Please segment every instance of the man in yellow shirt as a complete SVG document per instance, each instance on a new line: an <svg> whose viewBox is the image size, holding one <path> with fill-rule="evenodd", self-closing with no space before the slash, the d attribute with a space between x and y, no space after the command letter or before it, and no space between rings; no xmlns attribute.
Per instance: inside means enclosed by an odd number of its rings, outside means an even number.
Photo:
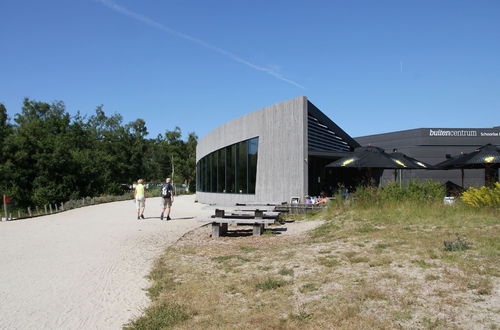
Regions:
<svg viewBox="0 0 500 330"><path fill-rule="evenodd" d="M143 185L144 180L143 179L139 179L134 191L134 196L136 204L137 212L137 218L138 220L142 219L146 219L145 218L143 214L145 209L145 199L146 201L145 194L145 189Z"/></svg>

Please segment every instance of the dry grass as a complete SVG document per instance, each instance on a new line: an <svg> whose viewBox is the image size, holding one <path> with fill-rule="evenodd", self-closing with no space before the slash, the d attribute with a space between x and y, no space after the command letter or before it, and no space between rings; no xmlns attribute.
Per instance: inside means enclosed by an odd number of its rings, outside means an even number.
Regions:
<svg viewBox="0 0 500 330"><path fill-rule="evenodd" d="M153 283L149 292L154 302L142 317L129 324L130 328L149 329L142 324L152 324L157 328L196 329L317 329L460 328L494 328L500 324L500 283L499 246L500 223L497 210L478 212L459 207L439 210L440 204L424 209L405 210L403 205L396 207L389 216L377 210L347 208L330 210L320 215L326 220L323 224L307 234L289 235L281 234L211 239L208 227L194 231L165 252L150 275ZM472 245L468 250L446 251L443 242L455 238L456 233Z"/></svg>

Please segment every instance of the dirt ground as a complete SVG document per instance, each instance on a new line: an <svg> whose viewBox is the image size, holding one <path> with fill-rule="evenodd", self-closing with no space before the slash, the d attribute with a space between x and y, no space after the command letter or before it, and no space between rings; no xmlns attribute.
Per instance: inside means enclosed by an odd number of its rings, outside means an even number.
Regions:
<svg viewBox="0 0 500 330"><path fill-rule="evenodd" d="M145 291L150 284L146 278L155 259L169 246L176 242L182 235L204 224L200 220L213 213L211 208L194 202L194 196L178 196L173 205L171 221L160 221L160 198L150 198L146 203L145 220L137 221L135 206L132 200L85 207L51 215L16 221L0 222L0 329L120 329L128 320L141 314L144 307L150 304Z"/></svg>

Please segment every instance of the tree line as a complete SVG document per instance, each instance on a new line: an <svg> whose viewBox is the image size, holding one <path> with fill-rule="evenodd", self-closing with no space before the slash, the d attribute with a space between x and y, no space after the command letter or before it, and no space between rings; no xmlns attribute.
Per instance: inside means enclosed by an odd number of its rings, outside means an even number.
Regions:
<svg viewBox="0 0 500 330"><path fill-rule="evenodd" d="M90 116L83 116L79 113L73 116L68 113L63 102L45 103L24 98L22 111L16 114L12 121L8 118L6 106L0 103L0 193L10 196L12 201L16 206L43 205L49 203L57 203L84 197L93 197L105 194L120 194L133 182L140 178L150 182L161 182L174 173L174 182L188 184L193 192L195 183L195 157L197 138L196 133L189 133L187 139L183 141L181 129L177 127L173 130L169 130L153 139L147 137L148 133L145 121L140 119L124 124L121 114L106 115L102 105L97 107L94 114Z"/></svg>

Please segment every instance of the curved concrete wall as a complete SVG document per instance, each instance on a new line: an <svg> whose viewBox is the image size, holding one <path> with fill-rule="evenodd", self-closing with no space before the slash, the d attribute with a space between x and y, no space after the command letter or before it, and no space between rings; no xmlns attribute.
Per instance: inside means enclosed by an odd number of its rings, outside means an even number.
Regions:
<svg viewBox="0 0 500 330"><path fill-rule="evenodd" d="M255 137L259 137L256 186L256 194L236 194L197 192L197 200L204 203L223 205L233 205L237 203L278 203L289 201L292 196L303 197L308 192L307 163L307 97L301 96L248 114L225 124L212 131L198 142L196 158L197 162L209 153L232 144Z"/></svg>

